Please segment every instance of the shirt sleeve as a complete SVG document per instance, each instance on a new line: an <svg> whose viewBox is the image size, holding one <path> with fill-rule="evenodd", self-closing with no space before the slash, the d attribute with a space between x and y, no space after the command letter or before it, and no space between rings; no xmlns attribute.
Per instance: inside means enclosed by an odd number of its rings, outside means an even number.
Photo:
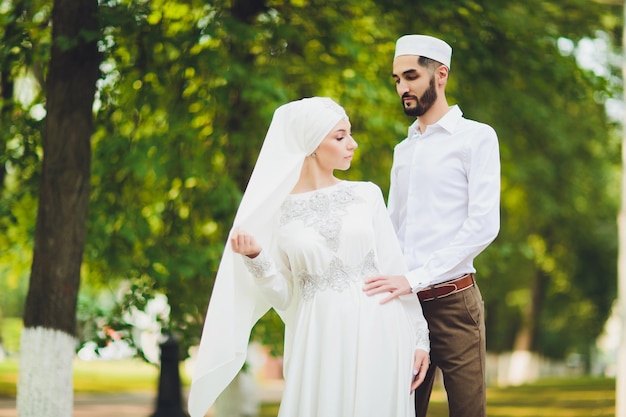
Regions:
<svg viewBox="0 0 626 417"><path fill-rule="evenodd" d="M473 260L479 254L495 239L499 231L500 223L500 160L497 136L494 130L486 124L483 132L472 140L466 156L468 187L468 214L459 231L448 245L432 253L420 268L410 271L407 277L414 291L421 289L440 281L452 278L450 274L454 272L456 267L462 263Z"/></svg>

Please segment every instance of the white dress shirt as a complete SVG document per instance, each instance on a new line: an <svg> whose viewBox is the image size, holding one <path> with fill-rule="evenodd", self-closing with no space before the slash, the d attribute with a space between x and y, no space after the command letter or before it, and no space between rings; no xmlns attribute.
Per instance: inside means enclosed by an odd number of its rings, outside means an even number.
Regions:
<svg viewBox="0 0 626 417"><path fill-rule="evenodd" d="M420 133L417 121L408 128L408 137L395 146L388 205L388 209L410 271L407 276L413 292L476 271L473 265L474 258L490 244L498 234L500 222L500 161L497 135L489 125L466 119L458 106L453 106L437 123L428 126L424 132Z"/></svg>

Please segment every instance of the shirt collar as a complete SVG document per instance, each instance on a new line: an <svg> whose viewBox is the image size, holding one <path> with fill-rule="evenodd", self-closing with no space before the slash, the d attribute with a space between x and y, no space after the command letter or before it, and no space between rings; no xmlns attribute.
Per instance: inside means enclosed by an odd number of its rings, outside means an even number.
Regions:
<svg viewBox="0 0 626 417"><path fill-rule="evenodd" d="M463 113L458 105L454 105L449 108L449 110L444 116L431 126L439 126L443 129L452 134L455 128L457 124L462 117ZM411 125L408 129L408 138L411 138L421 136L421 134L418 129L418 123L419 119L417 119Z"/></svg>

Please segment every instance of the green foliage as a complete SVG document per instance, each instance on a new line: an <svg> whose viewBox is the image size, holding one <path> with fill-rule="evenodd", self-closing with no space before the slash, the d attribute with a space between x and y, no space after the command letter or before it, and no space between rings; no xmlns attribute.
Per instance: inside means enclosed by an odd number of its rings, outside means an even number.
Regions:
<svg viewBox="0 0 626 417"><path fill-rule="evenodd" d="M452 103L459 103L466 116L493 125L500 137L502 160L502 230L497 240L477 261L480 287L486 300L489 350L510 350L523 323L531 294L539 290L535 349L551 356L563 356L568 349L584 351L601 330L615 296L617 176L620 143L604 112L603 101L613 93L613 82L579 68L574 57L558 50L559 37L576 42L601 30L618 36L619 10L581 0L521 2L461 0L410 2L402 0L371 1L216 1L100 1L100 47L104 60L94 111L92 193L80 308L81 338L92 338L98 329L88 325L95 316L122 327L119 316L132 305L140 306L157 293L165 293L172 308L169 329L182 339L184 349L198 340L224 243L274 109L289 100L312 95L329 95L347 107L359 147L353 168L344 174L346 178L375 181L386 193L393 146L404 137L410 118L403 117L390 74L395 39L401 34L420 32L445 37L454 48L448 96ZM3 314L20 316L22 296L30 262L41 151L41 117L36 116L45 103L43 85L49 53L50 1L13 2L0 12L0 68L2 80L15 80L28 74L35 86L32 100L23 104L2 92L0 158L7 174L0 178L0 298ZM252 336L280 350L281 326L275 314L264 317Z"/></svg>
<svg viewBox="0 0 626 417"><path fill-rule="evenodd" d="M49 56L47 46L50 40L49 32L39 29L46 26L49 16L49 4L44 1L15 1L4 4L0 13L0 99L0 186L0 317L21 317L28 283L28 275L32 258L32 245L36 212L41 154L41 134L42 124L39 111L45 99L41 87L43 68Z"/></svg>
<svg viewBox="0 0 626 417"><path fill-rule="evenodd" d="M0 317L0 341L5 351L8 355L16 355L19 351L20 339L23 326L21 318L9 317Z"/></svg>

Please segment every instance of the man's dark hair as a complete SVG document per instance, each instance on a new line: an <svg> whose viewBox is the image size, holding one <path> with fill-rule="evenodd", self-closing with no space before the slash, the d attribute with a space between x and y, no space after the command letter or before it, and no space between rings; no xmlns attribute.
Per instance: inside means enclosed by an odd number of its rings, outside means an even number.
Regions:
<svg viewBox="0 0 626 417"><path fill-rule="evenodd" d="M430 72L434 72L439 66L444 65L438 61L423 56L419 56L418 60L418 64L423 67L427 68Z"/></svg>

